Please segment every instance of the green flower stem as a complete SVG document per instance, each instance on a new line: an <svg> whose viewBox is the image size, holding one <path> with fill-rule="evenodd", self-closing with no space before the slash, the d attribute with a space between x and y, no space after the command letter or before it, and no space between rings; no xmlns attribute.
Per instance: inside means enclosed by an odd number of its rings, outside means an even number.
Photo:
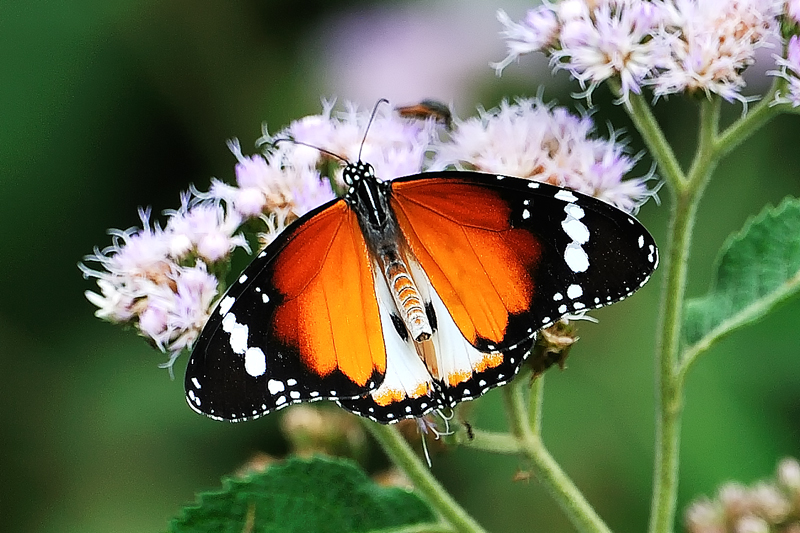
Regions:
<svg viewBox="0 0 800 533"><path fill-rule="evenodd" d="M584 533L610 533L609 529L546 449L539 434L530 427L524 394L524 389L530 381L519 375L514 381L503 389L505 404L511 430L518 441L522 454L531 461L531 466L536 478L548 491L578 531ZM540 392L534 392L539 397Z"/></svg>
<svg viewBox="0 0 800 533"><path fill-rule="evenodd" d="M507 433L500 433L474 429L472 440L463 437L456 443L476 449L491 452L511 455L520 453L520 447L515 437Z"/></svg>
<svg viewBox="0 0 800 533"><path fill-rule="evenodd" d="M448 524L441 523L443 524L417 524L392 528L377 530L372 530L372 533L453 533L454 529Z"/></svg>
<svg viewBox="0 0 800 533"><path fill-rule="evenodd" d="M534 435L541 436L542 412L544 385L544 374L540 374L531 384L529 403L528 425Z"/></svg>
<svg viewBox="0 0 800 533"><path fill-rule="evenodd" d="M739 145L773 117L787 109L787 105L771 105L776 94L781 90L786 90L786 81L776 77L770 89L758 103L747 114L729 126L716 140L715 147L719 158L727 154Z"/></svg>
<svg viewBox="0 0 800 533"><path fill-rule="evenodd" d="M700 198L719 158L715 150L715 143L719 117L719 102L705 100L701 105L699 138L697 151L684 187L679 190L672 190L674 201L670 216L669 237L666 258L666 280L662 288L658 345L656 350L657 378L656 448L654 467L653 491L649 529L649 533L671 533L675 522L679 464L680 422L683 398L683 381L678 371L682 314L684 306L688 259L696 213Z"/></svg>
<svg viewBox="0 0 800 533"><path fill-rule="evenodd" d="M681 191L687 184L686 178L670 145L667 141L655 118L649 105L642 95L632 94L629 97L629 105L625 107L630 117L643 139L659 169L661 175L667 182L673 191ZM611 83L612 89L619 94L619 83Z"/></svg>
<svg viewBox="0 0 800 533"><path fill-rule="evenodd" d="M717 136L716 132L712 132L712 139L709 145L713 148L706 158L697 157L695 162L708 161L707 166L720 159L738 146L758 129L779 113L786 110L786 105L771 105L777 92L785 89L786 81L776 77L772 86L757 105L753 107L749 113L735 122L721 134ZM714 342L723 336L728 331L737 327L737 323L746 322L750 317L749 312L744 312L717 328L708 335L693 345L685 348L679 360L677 375L680 382L685 380L689 369L701 354L707 351ZM696 188L704 187L712 168L707 169L701 168L699 164L692 168L689 179ZM746 310L750 312L759 312L760 308ZM713 123L718 124L718 116Z"/></svg>
<svg viewBox="0 0 800 533"><path fill-rule="evenodd" d="M423 494L426 501L457 531L461 533L486 533L484 529L458 504L433 476L428 467L424 464L402 436L396 427L392 425L384 425L363 419L366 428L380 444L389 457L408 477L419 492Z"/></svg>

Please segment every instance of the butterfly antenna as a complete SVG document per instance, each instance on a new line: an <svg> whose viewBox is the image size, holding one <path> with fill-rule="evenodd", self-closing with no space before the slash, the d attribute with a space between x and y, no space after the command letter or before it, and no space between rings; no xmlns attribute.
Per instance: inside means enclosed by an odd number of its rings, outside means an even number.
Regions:
<svg viewBox="0 0 800 533"><path fill-rule="evenodd" d="M366 139L371 125L376 115L378 109L380 105L384 103L387 104L390 102L386 99L382 98L377 101L373 109L365 131L359 151L358 156L358 161L361 161L361 156Z"/></svg>
<svg viewBox="0 0 800 533"><path fill-rule="evenodd" d="M309 147L317 150L322 153L326 154L347 164L350 162L347 159L337 154L323 148L288 137L284 138L279 138L269 143L273 148L277 147L278 143L285 142L290 142L294 144Z"/></svg>

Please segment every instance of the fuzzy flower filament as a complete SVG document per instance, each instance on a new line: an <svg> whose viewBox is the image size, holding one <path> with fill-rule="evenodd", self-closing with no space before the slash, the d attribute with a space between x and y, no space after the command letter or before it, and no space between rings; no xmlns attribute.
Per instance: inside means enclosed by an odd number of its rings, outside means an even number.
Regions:
<svg viewBox="0 0 800 533"><path fill-rule="evenodd" d="M633 212L656 192L647 189L648 177L623 180L633 167L637 159L627 154L624 146L613 137L609 140L594 136L594 124L590 117L572 115L566 109L549 106L536 99L522 99L513 104L504 101L497 110L480 111L478 117L456 122L457 126L449 141L434 145L435 154L431 166L436 169L451 166L531 179L562 187L566 187L600 199L628 212Z"/></svg>
<svg viewBox="0 0 800 533"><path fill-rule="evenodd" d="M656 98L678 93L695 93L716 94L728 101L748 101L741 92L745 85L742 74L755 60L756 50L778 36L778 18L784 9L784 2L777 0L601 0L593 2L582 0L564 0L532 9L524 20L514 23L502 10L498 15L508 47L508 56L495 66L499 71L525 53L539 51L549 56L554 69L565 69L581 84L587 97L597 85L611 78L619 80L622 102L650 86Z"/></svg>

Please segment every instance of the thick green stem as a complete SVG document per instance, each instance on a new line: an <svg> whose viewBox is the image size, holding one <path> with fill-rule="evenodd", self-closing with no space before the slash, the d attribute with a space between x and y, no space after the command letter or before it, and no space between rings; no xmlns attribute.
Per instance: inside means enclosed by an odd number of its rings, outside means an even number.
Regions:
<svg viewBox="0 0 800 533"><path fill-rule="evenodd" d="M534 435L541 436L542 414L544 383L544 374L542 374L536 377L531 385L529 401L529 414L528 416L529 426Z"/></svg>
<svg viewBox="0 0 800 533"><path fill-rule="evenodd" d="M395 426L379 424L363 419L365 427L375 437L393 463L406 474L419 492L423 494L426 501L457 531L463 533L486 533L484 529L458 504L433 476L428 467L424 464L398 431Z"/></svg>
<svg viewBox="0 0 800 533"><path fill-rule="evenodd" d="M610 533L609 529L576 487L545 448L539 434L532 429L527 411L524 390L528 383L524 376L520 376L504 388L504 398L511 431L518 441L523 455L531 461L531 466L536 478L555 500L578 531L584 533Z"/></svg>
<svg viewBox="0 0 800 533"><path fill-rule="evenodd" d="M642 95L631 94L629 98L629 106L625 106L630 117L648 148L650 154L658 166L659 172L669 185L672 190L679 191L686 186L686 178L670 145L667 141L656 120L648 103ZM612 85L619 95L619 88Z"/></svg>
<svg viewBox="0 0 800 533"><path fill-rule="evenodd" d="M785 105L773 105L774 96L780 90L785 90L786 81L775 77L772 87L756 105L744 116L735 122L722 133L716 141L717 157L721 158L735 148L754 133L757 129L764 125L772 118L786 109Z"/></svg>
<svg viewBox="0 0 800 533"><path fill-rule="evenodd" d="M688 177L680 190L671 189L673 193L673 205L670 216L669 239L667 250L666 278L662 290L656 356L656 440L652 503L649 529L650 533L670 533L673 529L675 520L679 465L680 421L682 406L683 382L678 372L681 331L689 251L698 204L718 158L714 150L719 114L719 102L704 101L701 107L700 128L697 152Z"/></svg>
<svg viewBox="0 0 800 533"><path fill-rule="evenodd" d="M472 439L465 438L461 437L457 443L463 445L476 449L495 453L506 454L520 454L520 447L516 439L513 435L506 433L500 433L482 430L474 429Z"/></svg>

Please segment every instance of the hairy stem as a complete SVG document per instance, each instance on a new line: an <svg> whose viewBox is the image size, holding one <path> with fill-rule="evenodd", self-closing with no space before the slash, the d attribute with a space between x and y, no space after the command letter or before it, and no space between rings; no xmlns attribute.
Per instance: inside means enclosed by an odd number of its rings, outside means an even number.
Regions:
<svg viewBox="0 0 800 533"><path fill-rule="evenodd" d="M582 533L610 533L609 529L573 483L546 449L539 434L529 425L531 420L527 412L524 390L529 381L523 376L519 377L504 388L504 399L508 418L512 433L518 440L522 454L531 461L532 469L536 478L548 491L578 531ZM538 396L539 392L533 391Z"/></svg>
<svg viewBox="0 0 800 533"><path fill-rule="evenodd" d="M690 245L699 201L719 158L715 145L719 116L719 101L704 101L701 105L700 128L697 151L684 187L679 190L672 189L674 201L670 216L669 235L666 258L666 278L662 290L656 354L657 383L656 394L656 442L653 487L649 533L671 533L675 522L679 464L680 423L683 398L683 380L678 371L682 320Z"/></svg>
<svg viewBox="0 0 800 533"><path fill-rule="evenodd" d="M534 435L541 436L542 416L543 395L544 387L544 373L535 378L531 385L529 403L528 425Z"/></svg>
<svg viewBox="0 0 800 533"><path fill-rule="evenodd" d="M380 444L393 463L405 473L419 492L423 494L426 501L457 531L463 533L485 533L484 529L461 507L435 478L425 464L417 455L398 431L396 426L379 424L362 418L366 428Z"/></svg>
<svg viewBox="0 0 800 533"><path fill-rule="evenodd" d="M656 163L661 175L673 191L681 191L686 185L686 178L670 145L667 141L655 118L649 105L642 95L630 94L629 105L626 109L637 130L641 134L650 154ZM619 95L619 88L612 85Z"/></svg>
<svg viewBox="0 0 800 533"><path fill-rule="evenodd" d="M738 146L772 118L786 109L787 105L772 105L775 94L780 90L785 90L786 81L776 77L770 89L758 103L751 109L749 113L733 123L722 133L716 141L715 147L720 158Z"/></svg>

